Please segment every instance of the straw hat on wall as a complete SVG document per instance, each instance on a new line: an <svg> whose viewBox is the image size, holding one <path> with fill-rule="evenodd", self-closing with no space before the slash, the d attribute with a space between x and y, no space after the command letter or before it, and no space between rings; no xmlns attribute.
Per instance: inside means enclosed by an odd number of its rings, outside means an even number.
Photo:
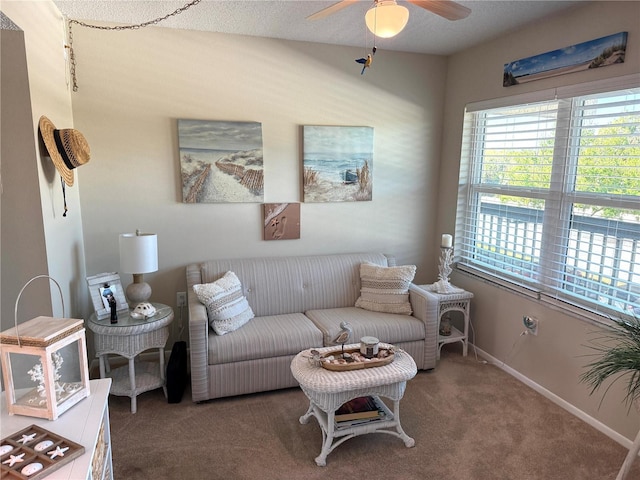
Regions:
<svg viewBox="0 0 640 480"><path fill-rule="evenodd" d="M90 158L90 148L84 136L78 130L72 129L56 129L55 125L45 116L41 116L39 123L39 129L48 152L56 168L66 185L71 186L74 184L74 169L87 163Z"/></svg>

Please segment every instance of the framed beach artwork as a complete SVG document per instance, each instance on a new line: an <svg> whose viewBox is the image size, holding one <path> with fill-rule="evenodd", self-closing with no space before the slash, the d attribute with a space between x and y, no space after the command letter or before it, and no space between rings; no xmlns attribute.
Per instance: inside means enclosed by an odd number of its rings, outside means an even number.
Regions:
<svg viewBox="0 0 640 480"><path fill-rule="evenodd" d="M373 167L373 128L364 126L303 126L303 196L305 202L335 202L372 201Z"/></svg>
<svg viewBox="0 0 640 480"><path fill-rule="evenodd" d="M300 239L300 203L268 203L263 205L264 229L264 240L275 240Z"/></svg>
<svg viewBox="0 0 640 480"><path fill-rule="evenodd" d="M608 66L624 62L627 42L627 32L622 32L541 54L513 61L504 65L503 78L503 86L507 87L554 76Z"/></svg>
<svg viewBox="0 0 640 480"><path fill-rule="evenodd" d="M178 119L178 133L183 203L223 203L242 202L246 203L263 202L264 193L262 127L259 122L245 122L202 120Z"/></svg>

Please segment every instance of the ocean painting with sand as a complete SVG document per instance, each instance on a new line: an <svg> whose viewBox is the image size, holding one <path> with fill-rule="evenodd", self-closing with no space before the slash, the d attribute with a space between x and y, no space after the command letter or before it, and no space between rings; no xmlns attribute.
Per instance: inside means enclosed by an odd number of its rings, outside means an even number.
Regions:
<svg viewBox="0 0 640 480"><path fill-rule="evenodd" d="M372 201L373 165L373 127L345 126L303 126L303 189L305 202L331 202Z"/></svg>
<svg viewBox="0 0 640 480"><path fill-rule="evenodd" d="M245 122L190 120L178 119L178 127L179 149L183 199L184 203L228 203L233 202L262 203L264 192L262 134L261 124L257 122Z"/></svg>

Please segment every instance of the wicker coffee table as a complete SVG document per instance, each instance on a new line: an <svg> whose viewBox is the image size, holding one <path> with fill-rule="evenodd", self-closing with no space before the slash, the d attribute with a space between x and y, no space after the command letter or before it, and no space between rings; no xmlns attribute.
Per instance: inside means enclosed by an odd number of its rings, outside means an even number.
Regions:
<svg viewBox="0 0 640 480"><path fill-rule="evenodd" d="M298 420L305 425L311 416L316 417L322 431L323 439L321 454L315 458L317 466L325 466L328 454L345 441L356 436L375 432L391 434L402 439L407 447L414 447L415 441L404 432L401 426L399 404L406 387L406 382L416 375L417 367L412 357L403 350L396 349L394 362L384 366L346 371L331 371L309 362L310 350L301 351L292 361L291 370L303 391L310 401L309 410ZM337 429L335 423L335 411L344 403L354 398L364 396L384 397L393 400L393 411L388 411L384 419ZM335 351L337 347L316 348L322 354L331 351ZM388 344L380 344L380 348L390 348ZM359 345L345 345L345 350Z"/></svg>

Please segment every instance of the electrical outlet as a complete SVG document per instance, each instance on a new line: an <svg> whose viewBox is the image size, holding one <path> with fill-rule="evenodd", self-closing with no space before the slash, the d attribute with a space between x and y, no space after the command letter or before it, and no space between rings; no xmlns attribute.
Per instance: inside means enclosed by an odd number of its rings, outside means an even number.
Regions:
<svg viewBox="0 0 640 480"><path fill-rule="evenodd" d="M526 329L527 329L526 332L535 336L537 336L538 330L538 324L539 324L538 320L532 317L528 316L523 316L523 323Z"/></svg>
<svg viewBox="0 0 640 480"><path fill-rule="evenodd" d="M176 306L179 307L186 306L186 292L177 292L176 297Z"/></svg>

